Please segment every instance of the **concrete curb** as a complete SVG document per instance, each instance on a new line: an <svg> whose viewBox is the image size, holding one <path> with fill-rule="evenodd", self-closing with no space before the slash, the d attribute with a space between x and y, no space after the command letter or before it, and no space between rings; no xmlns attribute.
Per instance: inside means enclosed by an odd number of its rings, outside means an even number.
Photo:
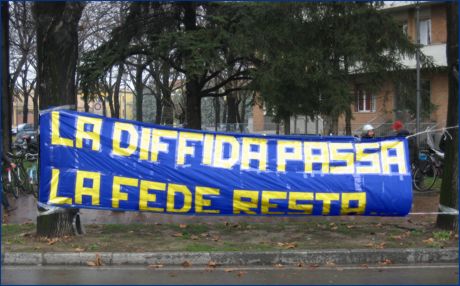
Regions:
<svg viewBox="0 0 460 286"><path fill-rule="evenodd" d="M103 265L161 265L180 266L186 261L195 266L200 265L207 265L211 260L220 266L266 266L279 264L284 265L297 265L301 263L305 265L325 265L329 264L346 265L376 264L380 263L405 264L432 263L458 263L458 248L430 249L421 248L417 249L383 249L379 250L359 249L348 250L344 249L330 250L255 252L164 252L138 253L86 252L77 253L73 252L47 253L30 253L8 252L2 254L2 265L86 265L90 261L96 261L96 254L101 258Z"/></svg>

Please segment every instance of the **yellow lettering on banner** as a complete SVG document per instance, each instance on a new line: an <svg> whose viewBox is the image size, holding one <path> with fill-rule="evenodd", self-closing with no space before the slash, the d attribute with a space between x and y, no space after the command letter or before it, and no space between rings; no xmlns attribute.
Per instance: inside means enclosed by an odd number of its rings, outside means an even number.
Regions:
<svg viewBox="0 0 460 286"><path fill-rule="evenodd" d="M115 122L114 126L113 139L113 154L120 156L130 156L136 151L138 142L138 135L137 130L134 125L127 123L119 122ZM129 136L129 143L127 147L121 147L121 138L124 131L128 132Z"/></svg>
<svg viewBox="0 0 460 286"><path fill-rule="evenodd" d="M312 214L313 208L313 204L302 203L298 203L298 201L310 201L314 200L314 193L310 192L290 192L289 195L289 201L288 206L289 210L295 210L302 211L302 213L307 214ZM301 212L289 212L289 214L298 214Z"/></svg>
<svg viewBox="0 0 460 286"><path fill-rule="evenodd" d="M203 151L203 155L202 153L203 162L202 160L203 165L211 165L212 163L212 159L214 140L214 135L212 134L205 134L204 136Z"/></svg>
<svg viewBox="0 0 460 286"><path fill-rule="evenodd" d="M262 192L261 205L261 210L262 214L283 214L283 212L273 212L269 210L272 208L276 208L278 204L273 204L269 202L274 199L282 200L287 198L287 194L286 192L274 191L264 191Z"/></svg>
<svg viewBox="0 0 460 286"><path fill-rule="evenodd" d="M140 160L147 160L149 159L149 155L151 136L152 131L150 128L146 128L142 127L141 132L141 140L139 156Z"/></svg>
<svg viewBox="0 0 460 286"><path fill-rule="evenodd" d="M96 206L100 204L100 184L101 174L97 172L94 172L77 170L76 175L75 198L75 204L82 204L83 200L83 196L91 196L91 205ZM92 180L92 187L85 187L84 184L85 179Z"/></svg>
<svg viewBox="0 0 460 286"><path fill-rule="evenodd" d="M329 143L330 153L330 161L334 160L335 161L345 161L346 165L344 166L330 166L330 173L341 174L354 174L354 155L353 151L349 151L343 152L343 149L353 149L353 143Z"/></svg>
<svg viewBox="0 0 460 286"><path fill-rule="evenodd" d="M168 184L167 197L167 210L168 212L179 213L185 213L189 211L190 211L192 202L192 194L188 188L186 186L177 184ZM182 207L176 209L175 206L175 202L176 194L182 194L184 203Z"/></svg>
<svg viewBox="0 0 460 286"><path fill-rule="evenodd" d="M355 143L356 153L356 162L370 162L370 166L364 166L356 165L356 172L360 174L371 174L380 173L381 171L380 165L379 152L375 151L371 153L364 153L365 150L372 149L378 149L380 145L377 143Z"/></svg>
<svg viewBox="0 0 460 286"><path fill-rule="evenodd" d="M83 139L91 140L91 149L94 151L100 151L100 136L102 125L102 119L98 118L94 118L81 116L78 116L77 119L76 142L76 148L83 148ZM93 125L92 131L85 131L84 128L88 124Z"/></svg>
<svg viewBox="0 0 460 286"><path fill-rule="evenodd" d="M266 171L267 159L267 141L266 139L247 137L243 137L242 142L242 150L241 169L250 169L250 160L257 160L259 164L258 165L258 170L262 171ZM255 145L259 146L259 151L251 151L251 145Z"/></svg>
<svg viewBox="0 0 460 286"><path fill-rule="evenodd" d="M196 187L195 196L195 212L198 213L220 213L220 210L216 210L208 209L204 210L203 207L210 207L211 205L211 200L207 199L204 198L205 195L218 195L220 194L220 190L216 188L202 187L198 186Z"/></svg>
<svg viewBox="0 0 460 286"><path fill-rule="evenodd" d="M169 148L169 144L160 141L161 138L165 138L176 139L179 132L171 130L153 129L152 134L151 155L151 161L156 162L158 161L158 156L159 152L169 153L168 152Z"/></svg>
<svg viewBox="0 0 460 286"><path fill-rule="evenodd" d="M149 207L148 204L150 202L156 202L157 198L156 194L149 193L149 190L164 191L165 191L166 187L166 184L158 182L151 181L141 180L140 185L139 206L139 210L148 211L160 212L164 212L164 208L153 207Z"/></svg>
<svg viewBox="0 0 460 286"><path fill-rule="evenodd" d="M128 199L128 194L123 192L121 192L121 186L130 186L137 187L138 185L138 179L132 178L122 177L118 176L114 176L113 180L112 195L112 208L119 208L119 202L122 201L127 201Z"/></svg>
<svg viewBox="0 0 460 286"><path fill-rule="evenodd" d="M250 209L257 209L258 207L258 201L259 193L258 191L242 190L234 190L233 197L233 213L235 214L239 214L243 212L247 214L255 214L257 213L253 210ZM248 201L243 201L243 198L248 199L250 200Z"/></svg>
<svg viewBox="0 0 460 286"><path fill-rule="evenodd" d="M51 115L52 118L51 123L51 144L54 145L61 145L71 147L73 147L73 140L68 138L64 138L60 136L60 130L59 132L60 127L60 123L59 118L60 116L58 111L53 111Z"/></svg>
<svg viewBox="0 0 460 286"><path fill-rule="evenodd" d="M305 173L313 173L313 163L321 163L321 173L329 173L329 157L328 142L304 142L304 149ZM313 149L319 149L321 154L313 154Z"/></svg>
<svg viewBox="0 0 460 286"><path fill-rule="evenodd" d="M239 160L240 145L236 138L232 136L222 135L216 135L215 140L214 159L213 166L216 167L231 169ZM223 145L228 143L230 146L230 158L223 158L224 154L223 153L224 150Z"/></svg>
<svg viewBox="0 0 460 286"><path fill-rule="evenodd" d="M364 192L359 192L357 193L343 193L341 194L342 198L341 205L341 214L362 214L365 212L366 202L366 193ZM357 207L350 207L350 201L357 201Z"/></svg>
<svg viewBox="0 0 460 286"><path fill-rule="evenodd" d="M177 162L176 160L177 165L184 165L185 163L185 156L188 155L194 156L195 148L194 146L187 146L187 142L190 141L197 141L202 142L203 140L203 134L191 132L180 132L179 135L177 154Z"/></svg>
<svg viewBox="0 0 460 286"><path fill-rule="evenodd" d="M68 197L59 196L57 195L59 180L60 171L61 170L52 168L51 180L50 185L50 195L49 200L48 202L52 204L67 204L71 205L72 203L72 198Z"/></svg>
<svg viewBox="0 0 460 286"><path fill-rule="evenodd" d="M331 202L334 201L339 201L340 196L339 195L338 193L316 193L315 198L315 200L322 201L323 203L322 214L325 215L326 215L330 213Z"/></svg>
<svg viewBox="0 0 460 286"><path fill-rule="evenodd" d="M381 144L382 168L384 174L391 174L391 165L398 165L398 174L406 174L407 170L406 169L406 157L404 147L404 143L401 141L382 141ZM396 152L396 156L389 156L389 150L393 148Z"/></svg>
<svg viewBox="0 0 460 286"><path fill-rule="evenodd" d="M299 141L283 140L279 140L277 143L277 171L280 171L285 172L286 170L286 161L291 160L302 160L302 143ZM287 152L288 147L289 148L293 148L293 152Z"/></svg>

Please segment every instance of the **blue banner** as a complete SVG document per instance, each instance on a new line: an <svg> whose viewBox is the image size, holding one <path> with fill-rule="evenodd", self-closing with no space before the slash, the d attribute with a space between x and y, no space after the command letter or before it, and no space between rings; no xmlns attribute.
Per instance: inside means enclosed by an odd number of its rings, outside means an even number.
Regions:
<svg viewBox="0 0 460 286"><path fill-rule="evenodd" d="M70 111L47 111L40 116L40 202L56 206L114 210L145 211L176 214L231 215L356 215L401 216L408 214L412 203L412 188L407 139L401 138L386 138L361 141L353 137L291 136L268 136L210 132L173 128Z"/></svg>

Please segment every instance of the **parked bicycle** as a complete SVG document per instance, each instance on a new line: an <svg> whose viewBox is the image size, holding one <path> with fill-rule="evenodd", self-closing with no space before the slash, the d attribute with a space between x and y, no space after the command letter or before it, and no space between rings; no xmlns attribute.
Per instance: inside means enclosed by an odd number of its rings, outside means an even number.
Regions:
<svg viewBox="0 0 460 286"><path fill-rule="evenodd" d="M12 188L11 190L16 192L12 194L17 198L19 195L19 189L26 194L31 194L38 198L38 181L36 178L36 173L30 172L30 170L36 170L36 166L38 157L38 154L35 154L18 152L16 154L8 153L7 155L16 166L17 167L13 169L5 170L7 175L7 182L10 182L10 186L6 186ZM32 167L27 170L24 164L25 161L31 162Z"/></svg>
<svg viewBox="0 0 460 286"><path fill-rule="evenodd" d="M427 136L427 142L429 147L425 150L420 150L418 158L418 162L414 164L412 171L413 181L413 185L416 191L423 192L427 192L432 190L438 180L442 179L443 173L444 153L439 150L435 148L435 145L431 136Z"/></svg>
<svg viewBox="0 0 460 286"><path fill-rule="evenodd" d="M19 187L20 189L19 183L17 178L17 174L13 167L9 165L8 166L4 166L2 172L2 176L3 190L5 193L9 193L13 195L16 198L20 197L19 196Z"/></svg>

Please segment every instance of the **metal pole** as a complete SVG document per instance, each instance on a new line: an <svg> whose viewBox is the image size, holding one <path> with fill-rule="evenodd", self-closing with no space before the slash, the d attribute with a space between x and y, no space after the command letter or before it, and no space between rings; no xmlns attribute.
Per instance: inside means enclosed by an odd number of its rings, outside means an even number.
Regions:
<svg viewBox="0 0 460 286"><path fill-rule="evenodd" d="M419 51L417 48L416 55L416 133L420 132L420 113L421 105L420 84L420 56ZM416 10L416 42L419 47L420 44L420 9L419 4L417 1ZM417 146L420 146L420 137L418 136L416 137L417 141Z"/></svg>

